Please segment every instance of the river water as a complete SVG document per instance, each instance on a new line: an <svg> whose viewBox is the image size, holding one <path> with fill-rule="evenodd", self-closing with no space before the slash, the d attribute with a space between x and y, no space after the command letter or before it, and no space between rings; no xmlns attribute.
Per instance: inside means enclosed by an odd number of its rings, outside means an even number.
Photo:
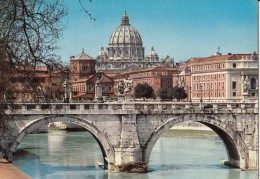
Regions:
<svg viewBox="0 0 260 179"><path fill-rule="evenodd" d="M157 142L152 151L149 163L149 172L145 174L134 174L111 172L106 171L96 166L97 162L103 162L102 154L98 144L89 132L50 131L49 133L39 134L30 134L23 140L15 154L13 164L30 176L34 179L122 179L256 179L256 171L242 171L239 169L231 169L220 164L220 160L227 159L225 148L221 140L215 136L204 138L172 137L161 137Z"/></svg>

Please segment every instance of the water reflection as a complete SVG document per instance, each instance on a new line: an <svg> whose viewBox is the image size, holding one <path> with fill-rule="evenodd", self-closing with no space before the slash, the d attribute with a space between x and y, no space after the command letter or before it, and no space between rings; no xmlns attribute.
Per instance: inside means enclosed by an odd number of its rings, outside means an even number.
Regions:
<svg viewBox="0 0 260 179"><path fill-rule="evenodd" d="M97 142L95 140L92 135L86 132L72 132L54 131L47 134L36 134L28 135L23 141L15 155L14 164L26 173L36 179L48 178L77 179L89 178L100 179L159 179L163 178L170 179L174 178L178 179L207 179L211 178L218 179L255 179L255 172L243 172L238 169L230 169L220 164L220 159L227 159L225 148L221 140L214 137L206 138L192 138L170 137L161 137L153 148L149 163L149 173L145 174L138 174L118 173L105 171L97 166L97 162L103 162L102 153Z"/></svg>

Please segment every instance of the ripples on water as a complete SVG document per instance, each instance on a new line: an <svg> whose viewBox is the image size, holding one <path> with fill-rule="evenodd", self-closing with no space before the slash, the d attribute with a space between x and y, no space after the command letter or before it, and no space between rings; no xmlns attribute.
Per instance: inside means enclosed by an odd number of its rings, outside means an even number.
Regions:
<svg viewBox="0 0 260 179"><path fill-rule="evenodd" d="M27 136L23 141L15 154L13 164L29 175L34 179L93 179L168 179L252 179L256 179L256 172L252 171L242 171L238 169L230 169L220 164L220 159L227 159L226 152L221 140L215 137L203 138L161 137L157 142L152 151L149 163L149 172L146 174L134 174L110 172L104 170L96 166L97 162L103 162L101 150L92 135L87 132L77 132L51 131L50 133L42 134L32 134Z"/></svg>

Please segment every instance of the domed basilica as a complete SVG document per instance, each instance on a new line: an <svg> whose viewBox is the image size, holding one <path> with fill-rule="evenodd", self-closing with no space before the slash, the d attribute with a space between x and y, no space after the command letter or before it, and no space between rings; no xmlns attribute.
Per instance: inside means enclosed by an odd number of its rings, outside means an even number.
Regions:
<svg viewBox="0 0 260 179"><path fill-rule="evenodd" d="M159 66L164 66L173 67L175 61L167 56L167 60L165 59L159 60L158 54L155 52L153 46L147 56L145 58L145 50L143 46L142 39L138 31L134 27L130 25L128 16L125 12L122 18L120 26L116 28L116 29L112 34L109 41L109 46L107 47L107 51L102 47L96 59L96 67L98 71L109 71L118 72L127 71L133 69L143 68L147 68Z"/></svg>

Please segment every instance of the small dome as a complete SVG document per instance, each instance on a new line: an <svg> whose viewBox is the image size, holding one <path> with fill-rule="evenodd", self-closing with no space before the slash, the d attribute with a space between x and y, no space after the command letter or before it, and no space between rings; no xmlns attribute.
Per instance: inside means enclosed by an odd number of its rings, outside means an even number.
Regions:
<svg viewBox="0 0 260 179"><path fill-rule="evenodd" d="M155 52L153 47L152 47L150 52L148 56L151 57L158 57L158 54Z"/></svg>
<svg viewBox="0 0 260 179"><path fill-rule="evenodd" d="M101 47L101 51L100 49L98 56L101 57L107 57L107 53L105 51L103 47Z"/></svg>
<svg viewBox="0 0 260 179"><path fill-rule="evenodd" d="M110 46L116 46L120 45L125 46L125 45L136 46L142 46L142 40L140 35L136 29L132 26L130 25L128 16L127 15L125 11L123 18L122 16L121 24L112 34L110 38L109 45Z"/></svg>

